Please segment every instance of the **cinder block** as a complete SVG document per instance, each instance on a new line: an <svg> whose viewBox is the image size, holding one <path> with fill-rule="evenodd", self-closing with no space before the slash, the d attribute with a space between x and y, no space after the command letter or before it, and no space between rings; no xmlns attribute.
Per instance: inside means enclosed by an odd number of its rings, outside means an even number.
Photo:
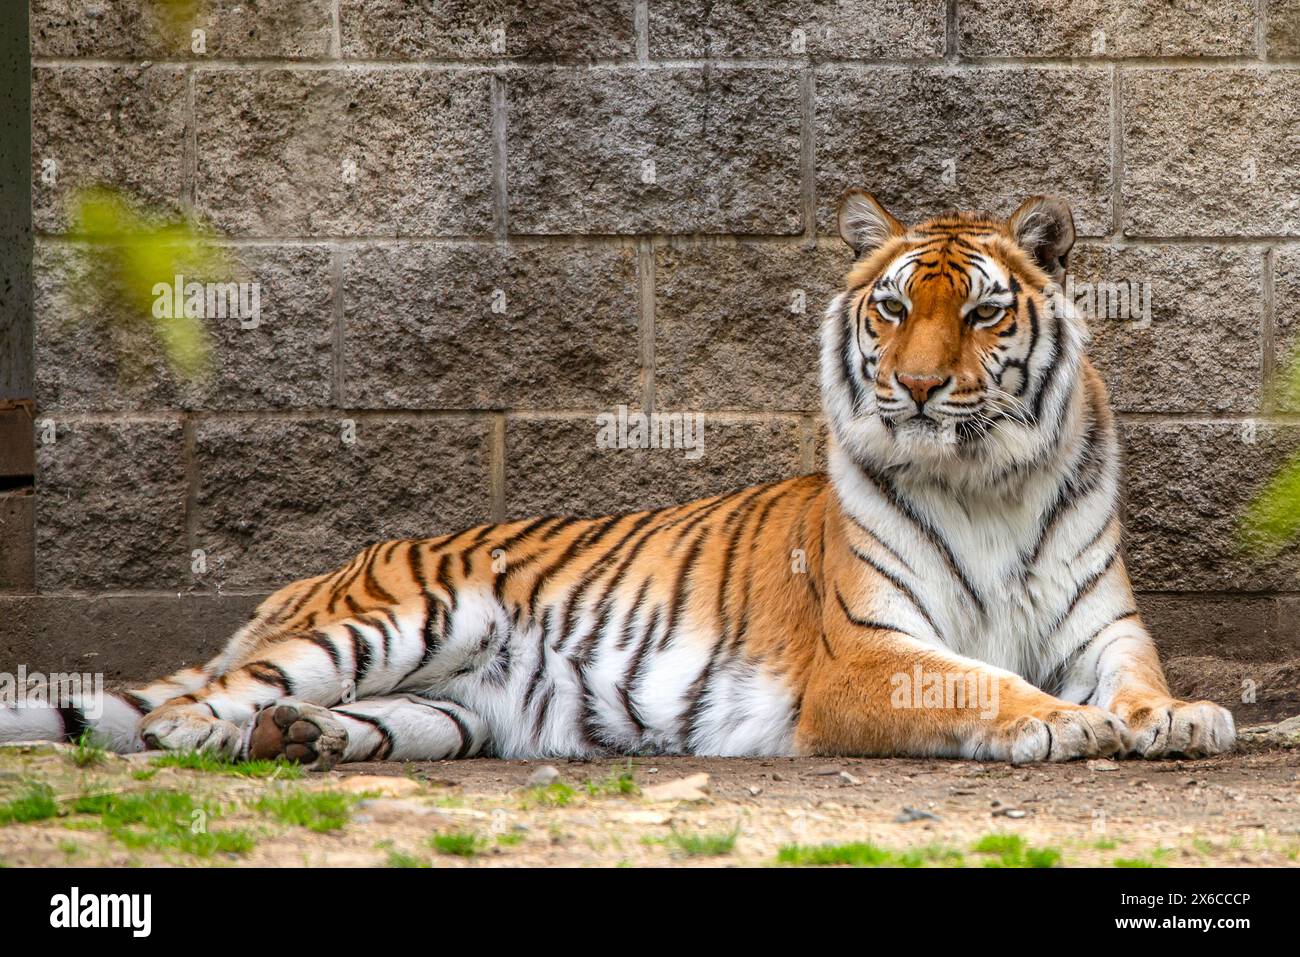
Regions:
<svg viewBox="0 0 1300 957"><path fill-rule="evenodd" d="M183 458L183 430L179 419L93 421L40 415L37 419L36 536L37 585L42 590L116 590L130 588L174 588L186 578L190 561L186 548L185 510L187 487Z"/></svg>
<svg viewBox="0 0 1300 957"><path fill-rule="evenodd" d="M791 416L757 421L708 416L704 420L702 455L689 460L685 448L600 448L597 443L598 425L596 418L508 417L506 435L506 512L511 518L540 514L595 516L670 505L737 488L800 475L799 422Z"/></svg>
<svg viewBox="0 0 1300 957"><path fill-rule="evenodd" d="M640 370L636 249L632 245L591 247L476 244L387 245L348 251L344 266L345 338L344 406L375 408L586 408L640 401Z"/></svg>
<svg viewBox="0 0 1300 957"><path fill-rule="evenodd" d="M740 232L788 234L802 231L800 168L801 113L797 73L792 69L681 69L512 72L507 79L509 219L511 232L538 233Z"/></svg>
<svg viewBox="0 0 1300 957"><path fill-rule="evenodd" d="M1294 161L1293 131L1300 122L1300 70L1188 69L1129 70L1122 79L1125 173L1123 186L1127 234L1158 236L1259 236L1300 234L1300 168Z"/></svg>
<svg viewBox="0 0 1300 957"><path fill-rule="evenodd" d="M196 79L198 160L196 204L199 211L226 232L243 235L434 235L488 233L493 224L490 80L486 73L436 70L420 71L363 69L358 71L204 70Z"/></svg>
<svg viewBox="0 0 1300 957"><path fill-rule="evenodd" d="M1111 226L1110 79L1104 71L1021 68L884 68L864 70L841 68L818 71L815 82L817 183L820 230L831 235L839 199L845 189L858 186L874 192L891 212L905 222L915 222L954 208L1007 216L1027 197L1038 193L1060 195L1071 204L1080 235L1103 235Z"/></svg>
<svg viewBox="0 0 1300 957"><path fill-rule="evenodd" d="M206 419L196 424L195 453L199 480L195 508L195 546L203 551L207 571L190 579L197 586L272 590L297 579L332 571L370 543L394 538L431 536L478 524L490 518L490 421L485 417L452 416L387 418L341 412L337 417L278 419Z"/></svg>

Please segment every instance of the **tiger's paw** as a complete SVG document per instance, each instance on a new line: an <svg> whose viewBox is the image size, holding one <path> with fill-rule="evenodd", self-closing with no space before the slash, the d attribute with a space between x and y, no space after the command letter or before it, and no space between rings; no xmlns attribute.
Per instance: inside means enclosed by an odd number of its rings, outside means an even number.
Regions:
<svg viewBox="0 0 1300 957"><path fill-rule="evenodd" d="M196 714L174 709L161 709L144 716L140 726L140 735L147 748L154 750L185 751L200 751L233 757L238 753L242 736L241 729L233 723L204 714Z"/></svg>
<svg viewBox="0 0 1300 957"><path fill-rule="evenodd" d="M1236 735L1234 719L1229 711L1209 701L1187 702L1170 699L1153 705L1144 705L1133 710L1128 717L1134 733L1133 753L1145 758L1159 758L1174 755L1202 757L1234 750Z"/></svg>
<svg viewBox="0 0 1300 957"><path fill-rule="evenodd" d="M998 756L1015 764L1045 761L1065 761L1083 758L1120 756L1128 752L1132 745L1132 736L1125 724L1117 716L1096 707L1064 707L1048 711L1040 716L1024 715L1006 724L1001 731L1003 755Z"/></svg>
<svg viewBox="0 0 1300 957"><path fill-rule="evenodd" d="M296 701L286 701L263 709L253 717L247 749L248 759L269 760L281 758L306 766L308 770L327 771L342 760L347 741L347 730L326 708Z"/></svg>

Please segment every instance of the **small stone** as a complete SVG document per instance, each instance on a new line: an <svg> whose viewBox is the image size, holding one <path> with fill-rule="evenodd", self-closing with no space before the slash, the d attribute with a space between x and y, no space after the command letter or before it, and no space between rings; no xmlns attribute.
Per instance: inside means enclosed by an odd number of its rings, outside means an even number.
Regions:
<svg viewBox="0 0 1300 957"><path fill-rule="evenodd" d="M1256 747L1267 748L1271 747L1290 748L1300 747L1300 714L1271 725L1254 726L1240 729L1238 736L1241 744Z"/></svg>
<svg viewBox="0 0 1300 957"><path fill-rule="evenodd" d="M658 811L639 809L612 813L613 819L630 824L653 825L661 825L669 823L671 819L670 815Z"/></svg>
<svg viewBox="0 0 1300 957"><path fill-rule="evenodd" d="M374 798L358 801L357 810L363 813L369 820L376 821L390 820L413 816L425 816L439 814L438 809L414 800L394 798Z"/></svg>
<svg viewBox="0 0 1300 957"><path fill-rule="evenodd" d="M354 775L344 778L336 784L336 789L349 793L369 793L388 798L402 797L420 791L422 784L409 778L375 775Z"/></svg>
<svg viewBox="0 0 1300 957"><path fill-rule="evenodd" d="M862 783L862 779L858 778L847 771L841 771L839 774L840 779L847 785L854 786L860 785Z"/></svg>
<svg viewBox="0 0 1300 957"><path fill-rule="evenodd" d="M1120 766L1116 762L1106 759L1095 759L1086 762L1086 766L1093 771L1101 772L1118 771Z"/></svg>
<svg viewBox="0 0 1300 957"><path fill-rule="evenodd" d="M652 802L681 801L696 801L708 799L709 775L704 772L687 777L644 788L641 793L645 800Z"/></svg>
<svg viewBox="0 0 1300 957"><path fill-rule="evenodd" d="M901 813L894 818L894 823L909 823L920 820L940 820L939 816L927 811L908 806L904 806Z"/></svg>
<svg viewBox="0 0 1300 957"><path fill-rule="evenodd" d="M763 790L760 786L750 786L747 788L749 795L756 797L762 794Z"/></svg>
<svg viewBox="0 0 1300 957"><path fill-rule="evenodd" d="M167 752L160 750L146 750L131 753L124 755L125 759L129 762L147 764L158 758L163 757Z"/></svg>
<svg viewBox="0 0 1300 957"><path fill-rule="evenodd" d="M999 808L993 812L993 816L998 817L1006 817L1012 819L1021 819L1027 817L1029 812L1023 809L1011 808Z"/></svg>
<svg viewBox="0 0 1300 957"><path fill-rule="evenodd" d="M542 765L535 770L529 777L526 782L526 786L533 787L545 787L556 782L561 777L558 769L551 765Z"/></svg>

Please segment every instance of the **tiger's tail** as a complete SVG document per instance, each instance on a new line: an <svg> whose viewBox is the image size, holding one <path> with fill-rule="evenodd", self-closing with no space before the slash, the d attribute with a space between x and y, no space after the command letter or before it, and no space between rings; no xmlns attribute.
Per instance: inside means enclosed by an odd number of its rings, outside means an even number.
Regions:
<svg viewBox="0 0 1300 957"><path fill-rule="evenodd" d="M82 690L69 693L59 692L52 696L27 694L0 703L0 744L30 741L57 741L76 742L85 739L88 743L119 753L130 753L143 750L144 746L137 730L145 702L129 692L121 694Z"/></svg>
<svg viewBox="0 0 1300 957"><path fill-rule="evenodd" d="M228 668L230 662L258 638L262 623L257 616L239 631L218 656L201 667L189 667L133 691L105 692L101 675L85 674L36 675L19 668L17 675L0 675L0 744L28 741L86 742L117 753L133 753L146 749L138 728L143 717L166 702L201 689Z"/></svg>

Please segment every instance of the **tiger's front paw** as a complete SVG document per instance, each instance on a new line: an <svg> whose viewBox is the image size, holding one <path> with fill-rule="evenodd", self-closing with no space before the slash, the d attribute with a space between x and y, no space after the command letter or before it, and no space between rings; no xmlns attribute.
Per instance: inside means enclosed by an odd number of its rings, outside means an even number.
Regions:
<svg viewBox="0 0 1300 957"><path fill-rule="evenodd" d="M1043 761L1065 761L1083 758L1119 756L1127 752L1132 744L1132 736L1124 723L1115 715L1094 707L1063 707L1047 711L1041 715L1024 715L1009 722L1001 729L1003 759L1015 764Z"/></svg>
<svg viewBox="0 0 1300 957"><path fill-rule="evenodd" d="M148 748L176 751L200 751L219 754L229 757L237 756L242 736L240 728L231 722L219 719L206 714L197 714L175 709L161 709L144 716L140 726L140 735Z"/></svg>
<svg viewBox="0 0 1300 957"><path fill-rule="evenodd" d="M1153 704L1137 707L1131 711L1128 722L1134 733L1133 753L1150 759L1176 755L1202 757L1229 751L1235 747L1236 735L1234 719L1229 711L1209 701L1187 702L1170 699Z"/></svg>
<svg viewBox="0 0 1300 957"><path fill-rule="evenodd" d="M283 758L306 766L308 770L327 771L342 760L347 741L347 730L326 708L296 701L286 701L262 710L253 718L247 749L248 758L256 760Z"/></svg>

